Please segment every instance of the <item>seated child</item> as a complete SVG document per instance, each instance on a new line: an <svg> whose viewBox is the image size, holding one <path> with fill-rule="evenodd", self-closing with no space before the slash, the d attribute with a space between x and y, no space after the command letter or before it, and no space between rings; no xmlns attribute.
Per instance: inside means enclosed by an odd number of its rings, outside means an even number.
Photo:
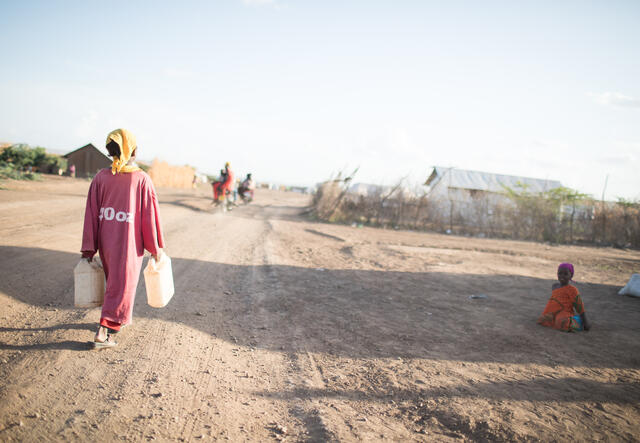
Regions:
<svg viewBox="0 0 640 443"><path fill-rule="evenodd" d="M551 296L541 316L538 318L537 323L545 326L568 332L584 330L590 330L590 325L587 320L583 304L577 288L569 283L574 275L573 265L568 263L561 263L558 268L557 274L559 283L553 283Z"/></svg>

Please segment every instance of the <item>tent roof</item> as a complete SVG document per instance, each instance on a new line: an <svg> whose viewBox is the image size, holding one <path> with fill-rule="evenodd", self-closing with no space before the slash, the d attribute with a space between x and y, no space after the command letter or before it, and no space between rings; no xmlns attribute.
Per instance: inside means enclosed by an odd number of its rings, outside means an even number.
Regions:
<svg viewBox="0 0 640 443"><path fill-rule="evenodd" d="M383 193L391 189L390 187L385 187L380 185L361 183L355 183L350 186L348 190L351 193L365 196L379 193Z"/></svg>
<svg viewBox="0 0 640 443"><path fill-rule="evenodd" d="M442 167L434 167L431 174L425 183L433 188L440 180L445 180L444 184L449 188L457 188L473 190L479 190L491 192L503 192L505 186L512 189L517 188L521 185L525 185L528 192L537 193L544 192L562 186L560 181L489 173L484 172Z"/></svg>

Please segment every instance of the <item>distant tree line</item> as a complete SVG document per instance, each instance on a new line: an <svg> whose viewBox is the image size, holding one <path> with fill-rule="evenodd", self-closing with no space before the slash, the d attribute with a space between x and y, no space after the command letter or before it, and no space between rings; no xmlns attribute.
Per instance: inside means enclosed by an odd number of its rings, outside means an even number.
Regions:
<svg viewBox="0 0 640 443"><path fill-rule="evenodd" d="M60 170L65 171L67 167L67 160L61 156L47 153L44 147L31 147L26 144L15 144L3 149L0 153L0 178L27 179L38 179L37 172L58 174Z"/></svg>
<svg viewBox="0 0 640 443"><path fill-rule="evenodd" d="M631 201L620 198L615 202L598 201L590 196L568 188L562 187L539 193L530 193L525 185L519 185L514 188L505 187L500 199L489 193L473 193L465 202L431 198L424 192L418 195L401 192L400 184L388 190L366 195L355 195L348 192L353 177L349 176L340 176L321 184L313 198L313 213L317 219L331 222L399 229L422 230L483 237L504 238L567 244L589 244L633 248L640 248L640 201Z"/></svg>

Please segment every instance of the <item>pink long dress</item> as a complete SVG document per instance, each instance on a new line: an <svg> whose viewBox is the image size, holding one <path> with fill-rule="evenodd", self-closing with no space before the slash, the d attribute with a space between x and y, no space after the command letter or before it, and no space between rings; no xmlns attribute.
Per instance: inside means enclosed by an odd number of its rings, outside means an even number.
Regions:
<svg viewBox="0 0 640 443"><path fill-rule="evenodd" d="M99 251L106 277L106 288L101 318L124 325L131 323L134 300L145 249L152 254L157 254L159 249L165 247L160 224L158 203L156 193L150 177L142 171L112 174L110 169L103 169L93 179L89 191L86 206L82 247L82 253Z"/></svg>

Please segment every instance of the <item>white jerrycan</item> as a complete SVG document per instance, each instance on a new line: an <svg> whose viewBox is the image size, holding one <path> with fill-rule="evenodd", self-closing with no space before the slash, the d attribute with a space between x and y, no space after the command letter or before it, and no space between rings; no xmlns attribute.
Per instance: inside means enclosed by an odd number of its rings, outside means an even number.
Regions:
<svg viewBox="0 0 640 443"><path fill-rule="evenodd" d="M74 306L84 308L101 306L103 304L105 289L105 276L101 263L98 258L93 259L92 262L88 262L86 258L82 258L74 269Z"/></svg>
<svg viewBox="0 0 640 443"><path fill-rule="evenodd" d="M159 308L166 306L174 294L174 285L172 271L171 260L166 253L161 253L158 262L152 257L149 258L148 263L144 271L144 275L146 290L148 304L152 307Z"/></svg>

